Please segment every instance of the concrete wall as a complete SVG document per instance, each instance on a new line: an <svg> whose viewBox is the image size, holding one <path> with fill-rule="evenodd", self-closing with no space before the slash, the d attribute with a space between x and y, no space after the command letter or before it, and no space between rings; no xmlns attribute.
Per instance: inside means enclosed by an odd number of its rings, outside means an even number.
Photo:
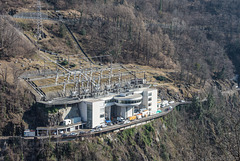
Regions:
<svg viewBox="0 0 240 161"><path fill-rule="evenodd" d="M101 108L105 108L105 101L99 101L101 100L97 101L96 101L92 103L92 109L93 107L92 112L92 128L93 128L100 125L100 124L105 122L105 112L104 114L103 112L104 116L103 118L100 118L100 110Z"/></svg>
<svg viewBox="0 0 240 161"><path fill-rule="evenodd" d="M157 89L147 89L147 90L143 92L143 98L142 105L144 108L151 109L152 114L153 113L156 113L157 109ZM148 94L153 93L150 95ZM150 99L152 100L149 100Z"/></svg>
<svg viewBox="0 0 240 161"><path fill-rule="evenodd" d="M157 111L157 96L158 92L157 94L157 89L153 89L152 92L152 105L151 109L152 107L152 112L155 114Z"/></svg>
<svg viewBox="0 0 240 161"><path fill-rule="evenodd" d="M59 108L59 112L63 115L62 116L63 121L65 119L70 119L74 117L81 117L80 114L79 107L78 109L78 104L74 104L72 105L68 105L67 107L60 109Z"/></svg>
<svg viewBox="0 0 240 161"><path fill-rule="evenodd" d="M134 108L133 106L129 106L128 108L127 106L126 114L126 118L131 117L129 116L133 116Z"/></svg>

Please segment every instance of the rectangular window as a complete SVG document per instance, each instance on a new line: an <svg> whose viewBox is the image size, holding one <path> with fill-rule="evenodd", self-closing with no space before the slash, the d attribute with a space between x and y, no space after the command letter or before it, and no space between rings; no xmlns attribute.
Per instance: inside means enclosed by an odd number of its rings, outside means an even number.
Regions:
<svg viewBox="0 0 240 161"><path fill-rule="evenodd" d="M92 105L91 104L87 104L87 126L90 127L92 126Z"/></svg>
<svg viewBox="0 0 240 161"><path fill-rule="evenodd" d="M149 100L147 101L152 101L152 97L151 97L147 99Z"/></svg>
<svg viewBox="0 0 240 161"><path fill-rule="evenodd" d="M151 92L147 94L149 95L147 96L152 96L152 92Z"/></svg>
<svg viewBox="0 0 240 161"><path fill-rule="evenodd" d="M102 114L101 113L100 118L104 118L104 114Z"/></svg>
<svg viewBox="0 0 240 161"><path fill-rule="evenodd" d="M153 103L149 103L148 106L151 106L152 104Z"/></svg>

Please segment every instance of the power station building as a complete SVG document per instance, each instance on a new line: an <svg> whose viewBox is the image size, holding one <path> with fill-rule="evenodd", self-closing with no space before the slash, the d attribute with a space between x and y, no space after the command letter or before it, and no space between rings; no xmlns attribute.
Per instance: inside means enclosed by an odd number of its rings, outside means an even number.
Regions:
<svg viewBox="0 0 240 161"><path fill-rule="evenodd" d="M117 117L122 117L127 120L130 117L135 115L137 111L140 111L141 109L148 110L150 114L156 114L157 110L157 89L150 88L149 85L145 84L137 88L133 88L125 92L114 93L110 93L103 95L83 99L77 98L68 98L54 99L50 101L41 101L38 103L44 104L46 108L54 106L58 108L61 115L63 121L68 119L69 120L76 118L83 123L86 128L93 128L100 125L105 124L105 120L112 120ZM76 122L72 122L72 124L76 124L80 127Z"/></svg>

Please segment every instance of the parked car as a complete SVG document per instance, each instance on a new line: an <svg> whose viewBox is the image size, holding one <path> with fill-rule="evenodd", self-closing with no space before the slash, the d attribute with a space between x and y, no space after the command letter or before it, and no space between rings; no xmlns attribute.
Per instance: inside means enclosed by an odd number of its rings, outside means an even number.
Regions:
<svg viewBox="0 0 240 161"><path fill-rule="evenodd" d="M169 104L173 104L174 102L175 101L170 101Z"/></svg>
<svg viewBox="0 0 240 161"><path fill-rule="evenodd" d="M83 131L80 131L79 134L85 134L87 132Z"/></svg>
<svg viewBox="0 0 240 161"><path fill-rule="evenodd" d="M163 111L159 110L156 112L157 114L162 112Z"/></svg>
<svg viewBox="0 0 240 161"><path fill-rule="evenodd" d="M125 120L123 124L127 124L131 122L129 120Z"/></svg>
<svg viewBox="0 0 240 161"><path fill-rule="evenodd" d="M76 136L78 134L74 132L73 132L69 134L72 136Z"/></svg>
<svg viewBox="0 0 240 161"><path fill-rule="evenodd" d="M169 111L169 108L166 108L165 111Z"/></svg>
<svg viewBox="0 0 240 161"><path fill-rule="evenodd" d="M106 124L109 126L112 126L113 124L114 123L110 122Z"/></svg>
<svg viewBox="0 0 240 161"><path fill-rule="evenodd" d="M99 132L97 131L102 131L102 128L98 128L94 131Z"/></svg>
<svg viewBox="0 0 240 161"><path fill-rule="evenodd" d="M95 129L92 129L88 132L92 133L95 132Z"/></svg>
<svg viewBox="0 0 240 161"><path fill-rule="evenodd" d="M169 105L169 109L172 109L174 107L170 106Z"/></svg>
<svg viewBox="0 0 240 161"><path fill-rule="evenodd" d="M186 102L184 101L186 100L181 100L182 103Z"/></svg>
<svg viewBox="0 0 240 161"><path fill-rule="evenodd" d="M69 135L65 134L60 135L63 137L67 137Z"/></svg>
<svg viewBox="0 0 240 161"><path fill-rule="evenodd" d="M125 119L122 117L117 117L117 121L120 122L124 121Z"/></svg>
<svg viewBox="0 0 240 161"><path fill-rule="evenodd" d="M108 126L106 124L102 124L101 127L104 128Z"/></svg>

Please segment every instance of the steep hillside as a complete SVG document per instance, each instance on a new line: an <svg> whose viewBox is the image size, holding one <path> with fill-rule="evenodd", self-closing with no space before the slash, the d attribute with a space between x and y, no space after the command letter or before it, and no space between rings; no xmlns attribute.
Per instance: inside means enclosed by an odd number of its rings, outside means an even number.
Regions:
<svg viewBox="0 0 240 161"><path fill-rule="evenodd" d="M125 63L135 63L170 69L174 69L179 71L179 75L183 75L182 79L186 81L192 82L191 77L192 74L196 75L205 81L210 78L218 78L222 79L232 77L234 71L239 72L237 62L239 56L236 44L239 44L239 15L238 8L240 1L228 0L219 1L217 0L210 1L206 0L185 0L180 2L176 0L168 1L155 0L151 1L143 1L123 0L119 1L113 0L87 1L84 0L80 1L73 0L69 1L63 0L56 1L50 0L42 1L43 9L48 9L48 13L50 17L58 18L58 15L62 15L64 19L77 19L68 24L73 31L86 53L94 56L98 55L111 54L115 61ZM13 6L11 0L7 3L1 3L8 8L15 9L17 13L24 11L33 11L35 3L32 1L25 3L25 1L18 1L19 8ZM66 39L65 43L69 45L64 48L73 48L72 43L67 36L56 34L58 35L51 35L41 43L44 46L51 44L54 46L49 48L58 51L58 45L51 38L59 36ZM51 29L51 25L44 24L44 31ZM70 52L75 54L77 51L66 50L66 54ZM223 76L215 77L221 72ZM25 8L23 4L31 5Z"/></svg>
<svg viewBox="0 0 240 161"><path fill-rule="evenodd" d="M114 133L94 138L87 138L83 140L79 140L64 142L58 142L54 143L49 141L48 139L35 141L23 141L16 138L8 141L5 145L1 144L4 148L0 154L0 157L11 160L20 160L21 158L27 160L137 160L203 160L220 160L231 161L240 159L240 152L239 148L240 142L239 109L240 107L239 94L229 97L225 97L215 93L214 95L210 94L206 103L200 103L196 98L191 105L178 107L170 114L153 122L136 128L128 129L118 133ZM213 100L213 95L216 99Z"/></svg>
<svg viewBox="0 0 240 161"><path fill-rule="evenodd" d="M22 136L23 134L24 129L27 128L28 125L23 121L23 117L26 111L28 111L30 108L34 103L34 97L30 92L29 90L18 86L18 82L15 82L15 85L12 85L4 81L0 80L0 109L1 107L0 116L1 120L0 123L0 136Z"/></svg>
<svg viewBox="0 0 240 161"><path fill-rule="evenodd" d="M72 27L76 32L80 34L80 40L87 51L92 55L97 55L106 53L110 53L119 61L126 62L135 62L142 63L164 68L170 68L175 67L174 64L178 64L184 72L188 75L189 71L199 76L203 79L211 78L214 72L219 72L224 68L224 76L227 77L231 75L232 71L232 64L227 55L233 55L227 50L229 45L240 39L238 27L239 23L239 15L238 10L239 2L226 0L219 2L218 0L210 1L204 0L186 1L161 1L157 0L151 1L93 1L91 2L83 0L80 4L76 1L49 1L48 3L53 5L58 9L74 9L80 13L72 16L80 18L80 21L75 22ZM235 53L235 57L229 57L233 60L240 55Z"/></svg>
<svg viewBox="0 0 240 161"><path fill-rule="evenodd" d="M65 23L73 32L85 52L90 56L110 54L115 63L124 63L128 66L132 66L136 70L140 70L139 66L149 67L147 75L159 85L161 98L182 99L194 97L192 105L179 107L170 114L149 124L120 132L99 137L73 141L52 143L47 139L42 141L14 139L0 142L0 160L134 160L240 160L240 115L239 93L229 96L223 96L220 91L226 91L233 87L233 82L228 80L235 74L240 74L240 27L240 1L234 0L110 0L42 0L42 11L48 14L50 18L56 18L71 19ZM33 127L42 123L39 119L46 113L39 113L34 107L35 99L33 95L18 78L24 71L39 70L45 68L45 63L36 53L36 48L24 34L28 35L32 40L36 41L36 22L32 20L21 20L8 17L0 17L0 132L0 136L5 135L17 136L22 135L24 128ZM61 22L43 21L44 38L38 42L41 48L65 55L79 54L80 52L71 36L67 31L66 26ZM31 12L36 11L36 1L27 0L0 0L0 13L12 15L24 12ZM200 103L193 95L205 95L210 92L208 102Z"/></svg>
<svg viewBox="0 0 240 161"><path fill-rule="evenodd" d="M10 17L6 17L4 18L0 17L0 60L3 59L9 59L12 57L18 57L22 56L29 57L30 55L34 55L35 50L33 45L28 41L21 31L21 28L17 26L17 25Z"/></svg>

